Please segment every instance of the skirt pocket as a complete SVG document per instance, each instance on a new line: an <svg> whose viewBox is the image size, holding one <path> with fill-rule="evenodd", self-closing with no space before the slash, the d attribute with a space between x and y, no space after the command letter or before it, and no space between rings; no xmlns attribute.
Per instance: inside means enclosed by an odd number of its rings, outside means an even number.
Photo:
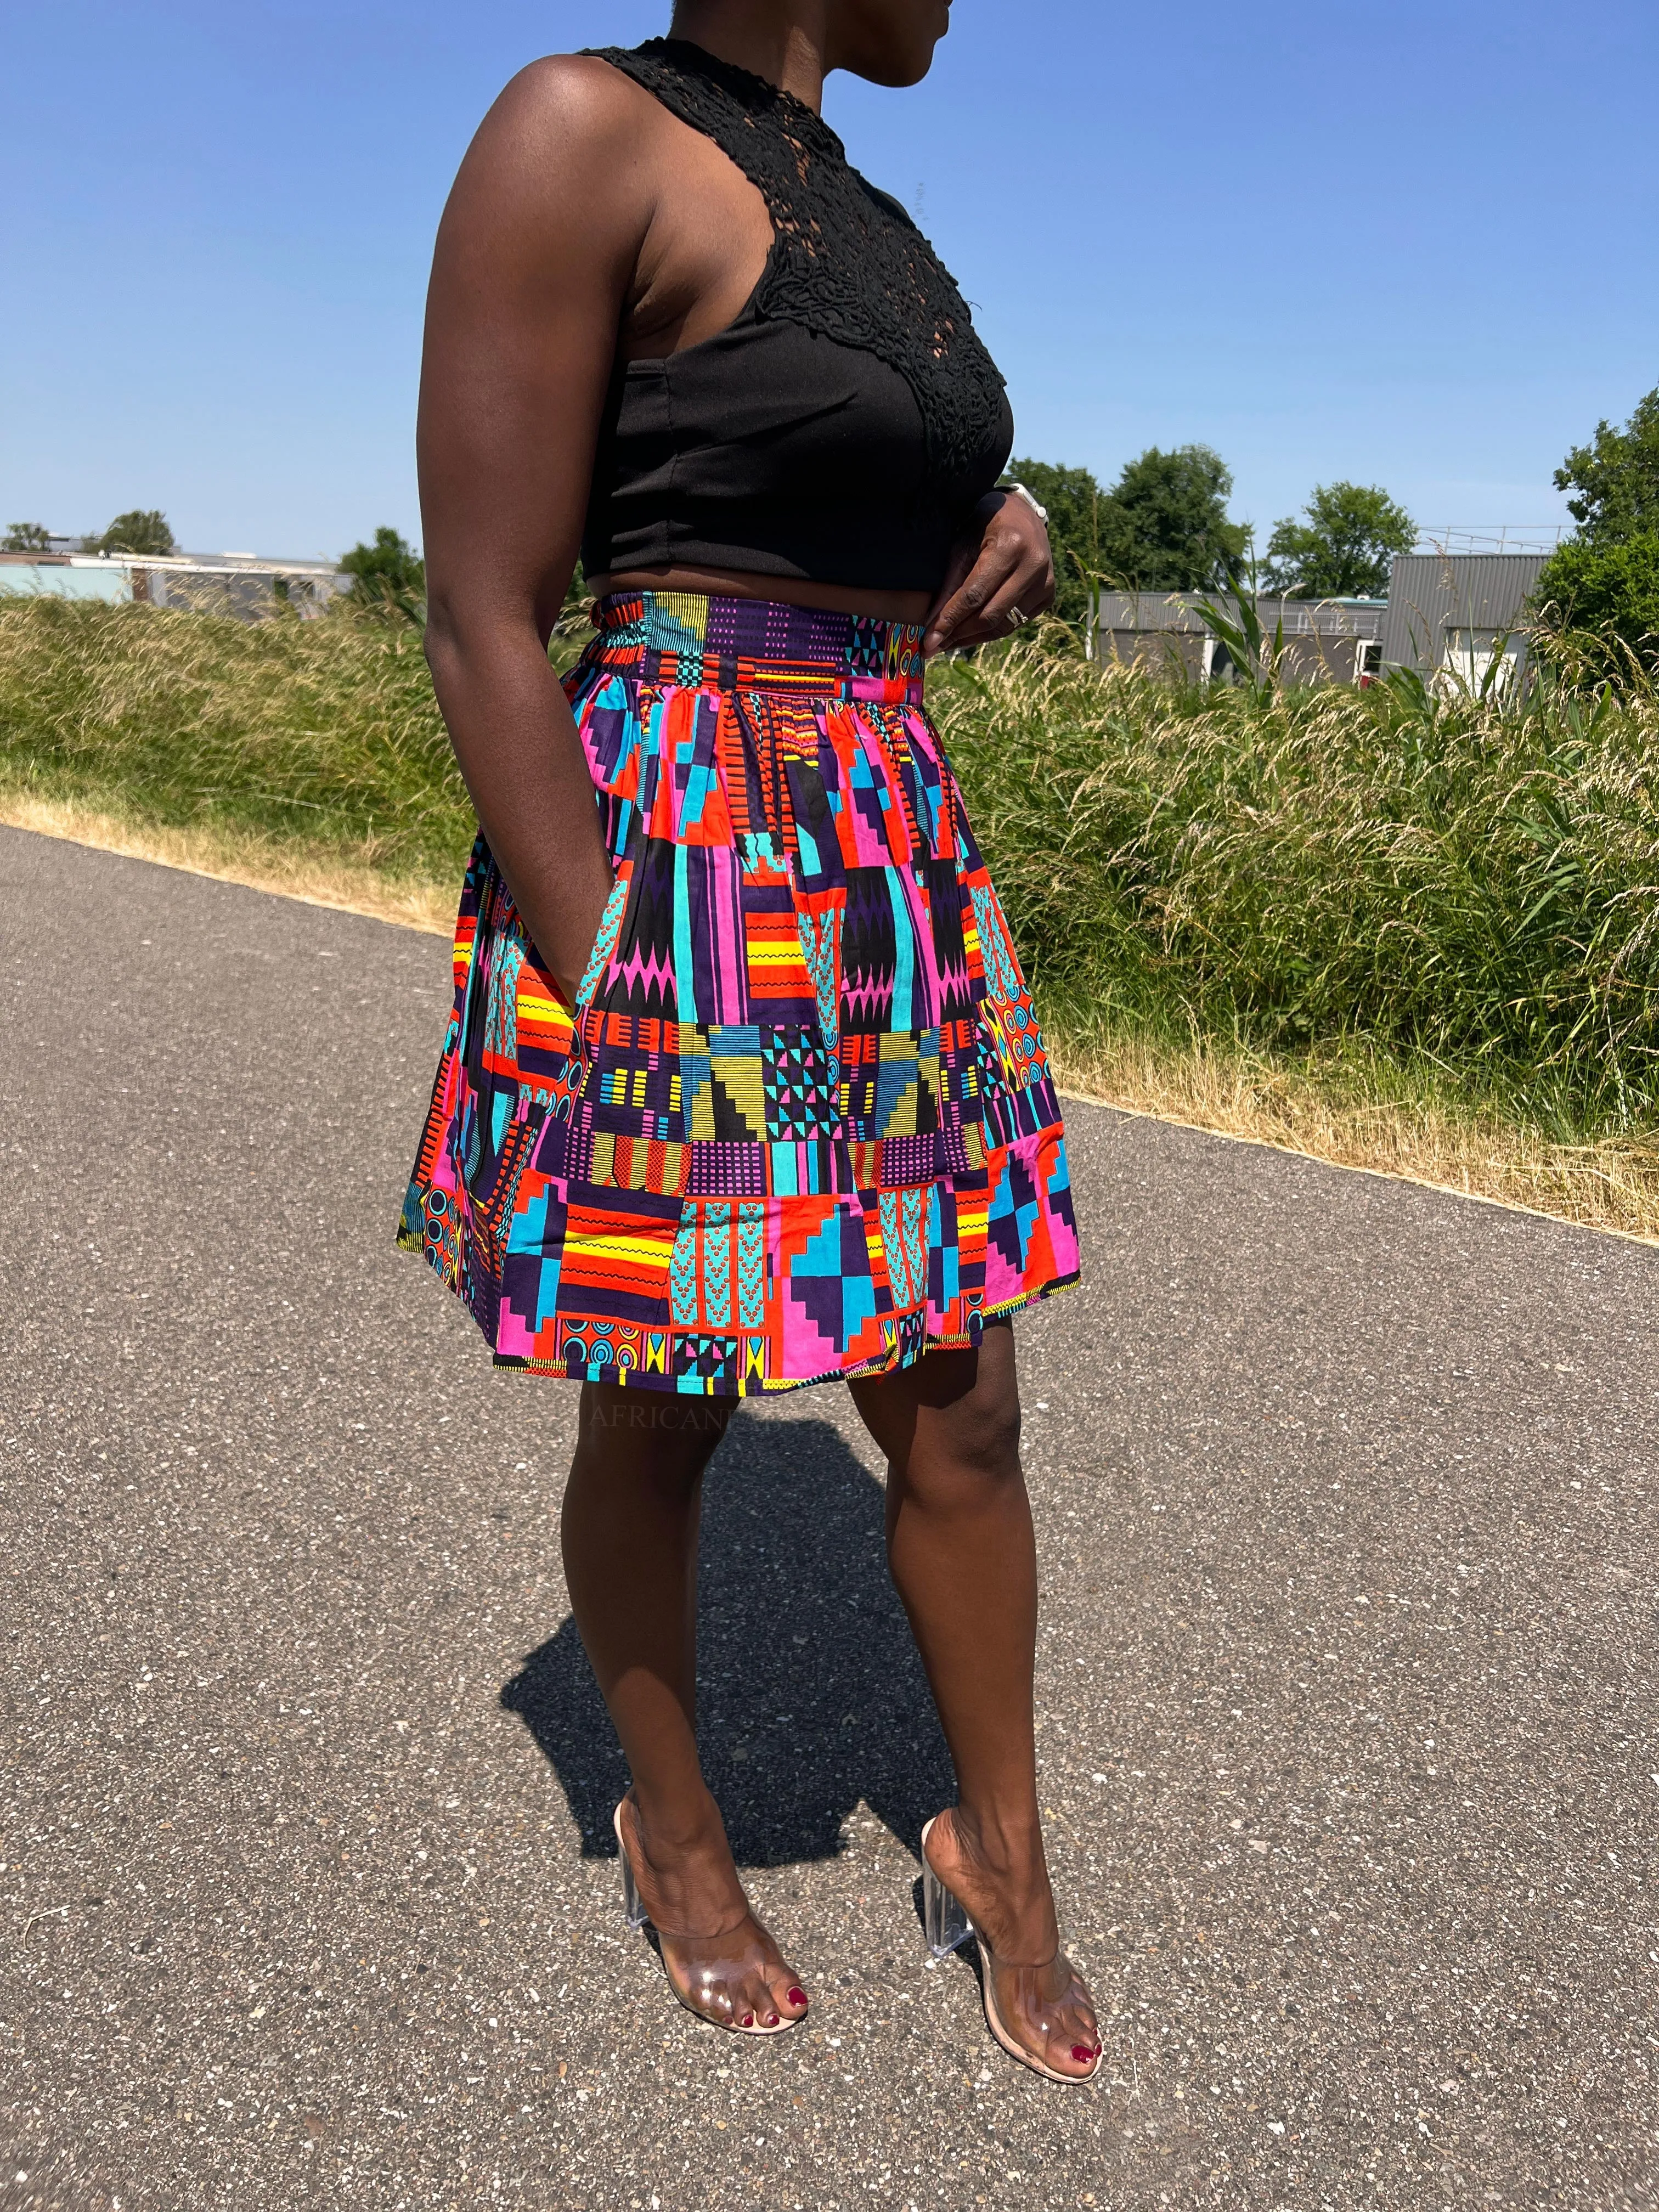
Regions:
<svg viewBox="0 0 1659 2212"><path fill-rule="evenodd" d="M618 872L602 913L574 1006L538 957L505 885L494 866L477 945L463 1033L470 1047L462 1061L458 1164L479 1267L486 1279L500 1284L518 1191L550 1114L568 1122L592 1073L594 1024L601 1033L605 1017L592 1013L590 1002L616 949L629 896L628 870Z"/></svg>
<svg viewBox="0 0 1659 2212"><path fill-rule="evenodd" d="M617 872L592 943L574 1004L538 957L504 884L488 908L489 927L481 931L464 1031L469 1042L462 1063L481 1106L477 1135L465 1164L469 1190L486 1176L521 1100L567 1115L586 1085L596 1030L603 1030L603 1015L595 1016L592 1003L617 947L629 898L630 869L625 865Z"/></svg>

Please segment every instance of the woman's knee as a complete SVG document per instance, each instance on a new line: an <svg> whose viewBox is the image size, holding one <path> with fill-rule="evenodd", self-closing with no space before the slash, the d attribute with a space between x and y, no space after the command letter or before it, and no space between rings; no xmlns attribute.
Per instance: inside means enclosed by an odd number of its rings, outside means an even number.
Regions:
<svg viewBox="0 0 1659 2212"><path fill-rule="evenodd" d="M1011 1329L989 1329L977 1351L933 1354L912 1372L908 1419L902 1424L882 1423L888 1435L878 1431L891 1462L915 1489L932 1491L960 1485L966 1477L976 1489L989 1484L1017 1484L1021 1477L1019 1450L1021 1413Z"/></svg>
<svg viewBox="0 0 1659 2212"><path fill-rule="evenodd" d="M1020 1473L1019 1447L1021 1417L1018 1392L1010 1376L1005 1383L1000 1378L977 1382L974 1389L940 1411L926 1426L924 1459L944 1463L978 1477L999 1480L1018 1480Z"/></svg>

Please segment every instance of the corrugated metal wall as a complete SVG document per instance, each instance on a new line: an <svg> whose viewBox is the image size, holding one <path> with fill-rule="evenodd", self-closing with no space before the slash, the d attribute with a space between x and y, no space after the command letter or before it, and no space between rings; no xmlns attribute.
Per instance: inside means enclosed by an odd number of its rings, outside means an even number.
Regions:
<svg viewBox="0 0 1659 2212"><path fill-rule="evenodd" d="M1443 665L1449 631L1503 632L1514 630L1522 619L1529 595L1547 556L1540 554L1478 556L1407 555L1395 560L1382 636L1383 665L1413 667L1427 675Z"/></svg>
<svg viewBox="0 0 1659 2212"><path fill-rule="evenodd" d="M1142 633L1203 632L1207 625L1198 610L1202 600L1210 599L1230 621L1237 619L1237 603L1229 594L1170 593L1104 592L1100 596L1098 622L1102 630ZM1384 603L1346 600L1318 601L1262 597L1255 603L1263 629L1270 635L1281 622L1285 635L1332 635L1350 638L1376 638L1381 635Z"/></svg>
<svg viewBox="0 0 1659 2212"><path fill-rule="evenodd" d="M1224 653L1218 662L1206 650L1210 629L1200 609L1206 594L1107 592L1101 594L1093 642L1095 659L1194 678L1231 665ZM1364 649L1381 636L1384 611L1382 602L1263 599L1255 603L1262 629L1269 641L1281 627L1285 643L1280 673L1291 683L1356 683L1376 661ZM1212 601L1229 621L1237 621L1237 604L1222 593Z"/></svg>

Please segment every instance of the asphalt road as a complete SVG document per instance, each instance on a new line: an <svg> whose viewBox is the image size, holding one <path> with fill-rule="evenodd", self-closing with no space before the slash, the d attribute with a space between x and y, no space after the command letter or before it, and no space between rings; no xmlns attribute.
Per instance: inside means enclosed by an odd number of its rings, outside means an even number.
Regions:
<svg viewBox="0 0 1659 2212"><path fill-rule="evenodd" d="M1003 2059L984 2033L969 1968L926 1963L914 1903L919 1826L951 1793L948 1765L879 1556L879 1482L843 1393L821 1389L743 1413L712 1476L704 1608L708 1762L755 1894L817 1995L810 2026L756 2047L693 2022L622 1923L606 1822L621 1767L567 1613L554 1529L575 1395L558 1382L493 1375L465 1317L391 1237L446 1012L446 949L436 939L14 832L0 831L0 1152L11 1168L0 1227L0 1620L6 1642L0 1844L0 2208L302 2208L1063 2207L1653 2206L1658 2195L1655 1486L1657 1255L1635 1244L1081 1106L1071 1113L1087 1285L1021 1327L1030 1466L1047 1583L1040 1680L1043 1793L1067 1933L1102 2003L1108 2067L1091 2090L1053 2089Z"/></svg>

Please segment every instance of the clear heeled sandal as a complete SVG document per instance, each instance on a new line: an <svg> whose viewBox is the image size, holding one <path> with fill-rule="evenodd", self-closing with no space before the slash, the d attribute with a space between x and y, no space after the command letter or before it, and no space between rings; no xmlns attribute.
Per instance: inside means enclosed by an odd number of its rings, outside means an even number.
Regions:
<svg viewBox="0 0 1659 2212"><path fill-rule="evenodd" d="M937 1820L930 1820L921 1832L925 1939L932 1957L939 1961L971 1942L978 1947L981 1967L981 1990L987 2024L998 2044L1012 2057L1045 2078L1066 2085L1080 2085L1094 2080L1103 2062L1103 2049L1097 2033L1091 2067L1085 2072L1062 2073L1016 2038L1003 2018L997 1990L997 1972L1048 1974L1064 1956L1057 1947L1053 1958L1038 1967L1023 1966L999 1959L984 1936L975 1928L960 1899L935 1873L927 1853L927 1838ZM1077 1980L1066 1960L1066 1970L1073 1984Z"/></svg>
<svg viewBox="0 0 1659 2212"><path fill-rule="evenodd" d="M711 2008L715 1993L744 1970L742 1961L730 1958L729 1945L739 1929L709 1936L665 1929L653 1921L640 1891L623 1827L623 1800L614 1808L613 1821L618 1848L624 1914L629 1930L638 1933L649 1929L657 1936L659 1953L666 1980L676 1999L700 2021L745 2036L770 2036L783 2033L806 2016L805 1996L797 1987L790 1992L792 2002L799 1997L802 2008L793 2017L781 2011L770 2023L754 2018L721 2017L718 2011L694 2002L688 1989L682 1987L664 1947L671 1943L687 1954L684 1964L691 1982L700 1983ZM713 1954L699 1964L693 1954L699 1951ZM751 1911L746 1917L764 1935L765 1931Z"/></svg>

